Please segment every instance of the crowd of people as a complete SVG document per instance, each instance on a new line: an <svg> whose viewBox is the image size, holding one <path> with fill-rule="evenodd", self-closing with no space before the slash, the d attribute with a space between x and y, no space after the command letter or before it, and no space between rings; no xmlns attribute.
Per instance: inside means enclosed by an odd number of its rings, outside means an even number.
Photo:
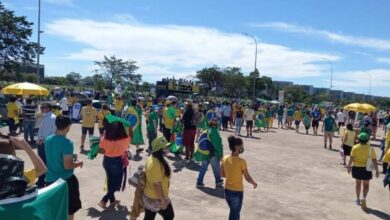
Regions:
<svg viewBox="0 0 390 220"><path fill-rule="evenodd" d="M126 168L131 158L129 151L130 145L135 145L137 155L145 149L140 146L145 144L142 126L146 122L147 153L151 156L146 161L144 172L138 183L143 184L141 196L135 196L133 200L140 200L145 210L145 220L154 219L158 213L165 219L174 219L174 209L169 194L172 171L165 157L169 151L179 157L187 164L194 160L201 165L195 187L204 188L204 177L210 164L216 181L215 187L224 187L226 201L230 211L229 220L240 219L240 212L243 202L243 178L256 188L258 184L248 172L248 165L241 155L244 151L244 142L242 137L252 138L254 132L261 131L265 134L271 129L288 129L300 133L301 123L305 129L304 134L309 134L311 128L313 135L319 135L320 120L324 139L323 148L334 149L333 138L336 132L341 136L340 154L342 163L356 180L356 203L366 209L366 200L373 171L379 176L378 164L375 152L370 146L370 141L377 139L376 132L379 127L385 129L385 136L382 142L382 156L378 159L383 161L383 172L387 173L390 154L388 148L390 144L390 111L384 112L361 113L330 107L306 106L298 104L289 105L263 104L259 103L248 105L242 104L237 100L221 102L211 101L207 102L159 98L145 102L135 99L126 101L119 94L112 99L112 111L109 100L98 112L89 99L81 110L81 152L87 152L84 146L88 132L89 138L95 134L94 129L97 120L100 138L99 153L103 154L103 165L107 180L107 192L97 204L104 210L121 202L116 199L115 194L123 185L123 181L126 177ZM60 98L60 110L55 113L52 105L48 103L34 104L28 98L17 105L15 97L7 105L10 141L26 151L32 160L35 168L33 174L26 172L32 182L38 177L37 186L41 188L49 185L61 178L67 182L69 195L69 220L81 207L78 178L72 173L74 169L83 167L84 163L76 158L73 141L65 137L73 125L69 115L69 110L76 101L73 96ZM224 132L233 130L234 135L230 135L227 140L231 153L224 154L220 132ZM13 137L18 127L23 127L24 140ZM29 144L37 146L39 158L34 156ZM181 136L183 148L173 149ZM132 217L137 218L140 213L132 210ZM246 132L243 136L242 128L245 124ZM277 119L277 127L272 126ZM362 199L360 195L361 187L363 191ZM143 175L144 181L140 180ZM346 162L348 155L350 159Z"/></svg>

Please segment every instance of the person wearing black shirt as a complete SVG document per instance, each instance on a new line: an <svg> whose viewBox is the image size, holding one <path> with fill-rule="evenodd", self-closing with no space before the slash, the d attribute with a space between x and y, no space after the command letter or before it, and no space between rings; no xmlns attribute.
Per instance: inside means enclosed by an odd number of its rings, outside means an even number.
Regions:
<svg viewBox="0 0 390 220"><path fill-rule="evenodd" d="M184 125L183 138L183 144L185 147L185 158L187 162L192 158L194 151L194 144L196 132L196 128L197 122L195 112L192 103L186 103L186 110L183 116L182 121Z"/></svg>

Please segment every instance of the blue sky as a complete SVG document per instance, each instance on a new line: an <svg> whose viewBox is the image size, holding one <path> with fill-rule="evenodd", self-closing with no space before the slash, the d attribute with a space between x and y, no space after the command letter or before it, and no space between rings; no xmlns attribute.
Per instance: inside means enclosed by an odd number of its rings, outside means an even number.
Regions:
<svg viewBox="0 0 390 220"><path fill-rule="evenodd" d="M95 68L93 61L102 59L104 55L115 55L120 58L136 60L140 68L137 72L143 75L143 80L152 82L166 76L185 77L190 78L197 70L214 64L223 67L240 66L246 74L254 69L254 41L240 33L245 32L252 34L259 41L258 66L260 73L271 77L275 80L287 80L299 84L311 84L318 87L330 87L330 65L324 58L332 61L334 66L333 81L334 88L368 94L370 74L372 79L372 95L390 96L390 29L388 25L390 18L390 2L385 0L368 1L356 0L330 0L324 1L306 0L286 1L280 0L226 1L140 0L117 0L113 1L93 0L42 0L42 44L47 48L41 62L46 65L46 75L64 75L72 71L79 72L83 75L92 75ZM25 15L36 24L37 18L37 0L8 0L2 2L19 15Z"/></svg>

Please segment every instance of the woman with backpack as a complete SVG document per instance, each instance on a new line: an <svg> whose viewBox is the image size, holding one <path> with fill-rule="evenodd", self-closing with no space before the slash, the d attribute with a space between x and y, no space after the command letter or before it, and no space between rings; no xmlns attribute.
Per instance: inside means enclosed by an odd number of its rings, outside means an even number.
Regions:
<svg viewBox="0 0 390 220"><path fill-rule="evenodd" d="M195 112L192 103L187 102L186 105L186 109L184 114L182 118L182 123L184 124L183 139L183 144L185 147L185 158L186 162L190 162L189 161L192 157L194 152L194 148L195 136L197 131L196 128L197 123Z"/></svg>
<svg viewBox="0 0 390 220"><path fill-rule="evenodd" d="M169 144L169 142L163 137L157 137L152 143L152 154L147 160L145 170L146 178L146 182L143 197L143 204L145 209L145 213L144 220L154 220L157 213L162 216L164 220L170 220L174 219L174 212L173 207L169 198L169 190L171 174L171 170L169 165L164 157L165 152L164 151Z"/></svg>

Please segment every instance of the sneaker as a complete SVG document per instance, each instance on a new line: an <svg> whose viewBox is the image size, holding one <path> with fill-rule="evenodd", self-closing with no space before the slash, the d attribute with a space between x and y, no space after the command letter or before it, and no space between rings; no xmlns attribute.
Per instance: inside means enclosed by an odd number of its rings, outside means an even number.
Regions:
<svg viewBox="0 0 390 220"><path fill-rule="evenodd" d="M220 182L216 183L216 187L222 187L224 182L223 181L222 179Z"/></svg>
<svg viewBox="0 0 390 220"><path fill-rule="evenodd" d="M203 188L205 185L202 183L197 183L196 186L196 188Z"/></svg>
<svg viewBox="0 0 390 220"><path fill-rule="evenodd" d="M361 200L357 199L356 198L355 203L357 206L360 206L360 201Z"/></svg>
<svg viewBox="0 0 390 220"><path fill-rule="evenodd" d="M362 209L366 209L367 207L366 200L364 199L361 200L361 205Z"/></svg>

